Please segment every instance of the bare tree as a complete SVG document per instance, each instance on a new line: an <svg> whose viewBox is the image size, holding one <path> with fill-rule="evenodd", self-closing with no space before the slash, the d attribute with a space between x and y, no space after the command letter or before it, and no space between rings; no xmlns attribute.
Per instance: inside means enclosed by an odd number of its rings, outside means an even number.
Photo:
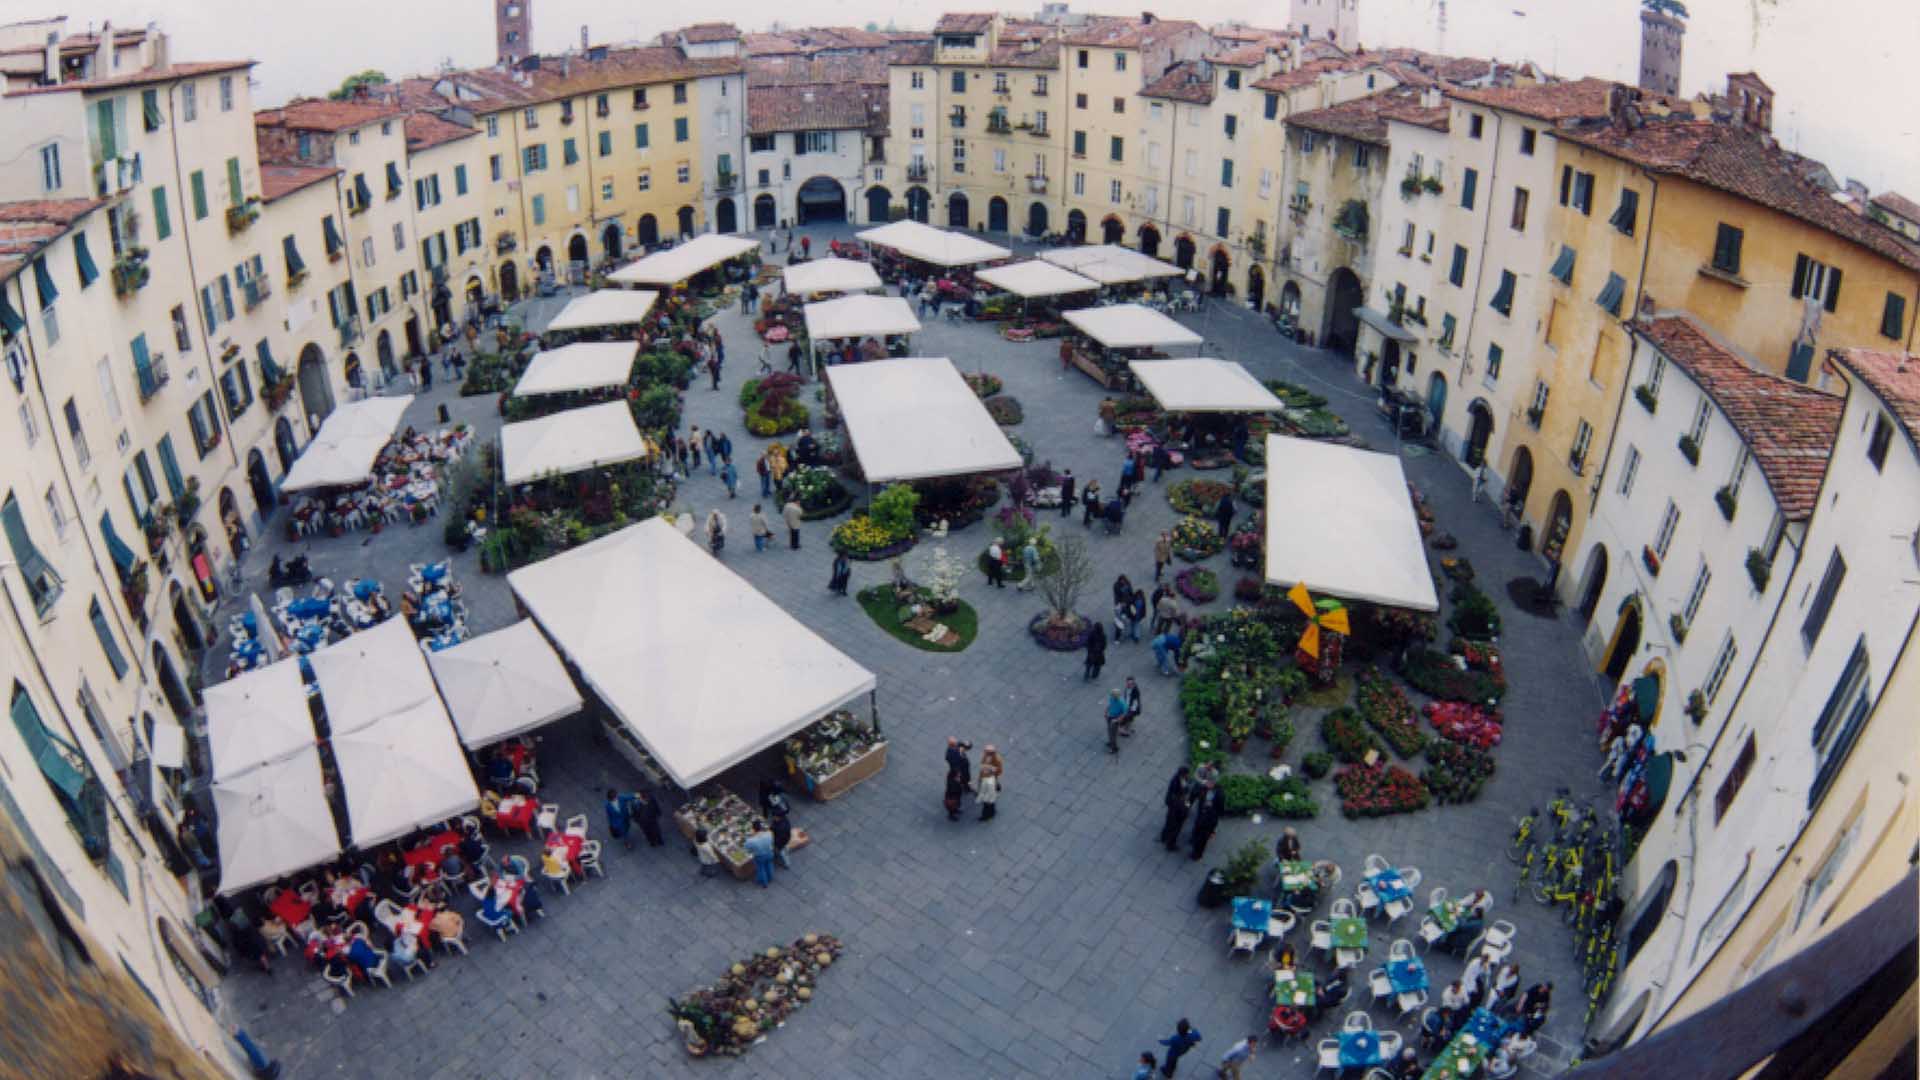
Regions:
<svg viewBox="0 0 1920 1080"><path fill-rule="evenodd" d="M1050 622L1065 623L1077 617L1075 609L1082 594L1094 575L1094 567L1083 538L1070 535L1055 540L1052 563L1044 563L1038 574L1037 587L1050 606Z"/></svg>

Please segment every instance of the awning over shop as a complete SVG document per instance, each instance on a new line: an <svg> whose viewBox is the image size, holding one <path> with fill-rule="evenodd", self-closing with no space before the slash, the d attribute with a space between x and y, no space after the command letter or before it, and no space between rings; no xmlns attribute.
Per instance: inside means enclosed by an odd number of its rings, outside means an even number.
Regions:
<svg viewBox="0 0 1920 1080"><path fill-rule="evenodd" d="M759 249L760 240L709 233L701 235L666 250L649 255L614 271L607 276L610 283L623 284L673 286L723 262Z"/></svg>
<svg viewBox="0 0 1920 1080"><path fill-rule="evenodd" d="M874 688L875 677L661 519L657 517L508 574L509 585L605 704L681 787L692 788Z"/></svg>
<svg viewBox="0 0 1920 1080"><path fill-rule="evenodd" d="M936 265L947 267L972 265L1011 257L1011 250L959 232L941 229L908 219L865 230L856 234L859 239L873 245L889 248L905 256Z"/></svg>
<svg viewBox="0 0 1920 1080"><path fill-rule="evenodd" d="M522 734L579 711L583 702L559 657L532 620L523 620L427 656L427 660L464 745L477 748Z"/></svg>
<svg viewBox="0 0 1920 1080"><path fill-rule="evenodd" d="M206 714L207 737L214 781L222 781L315 744L316 735L298 660L286 660L240 674L227 681L206 687L202 693Z"/></svg>
<svg viewBox="0 0 1920 1080"><path fill-rule="evenodd" d="M546 332L635 325L645 321L659 294L652 290L601 289L571 300L545 328Z"/></svg>
<svg viewBox="0 0 1920 1080"><path fill-rule="evenodd" d="M1059 295L1098 290L1100 283L1052 263L1038 260L1029 261L988 268L977 272L976 277L987 284L1025 298Z"/></svg>
<svg viewBox="0 0 1920 1080"><path fill-rule="evenodd" d="M891 296L856 295L806 304L803 309L809 338L815 341L917 333L922 327L907 299Z"/></svg>
<svg viewBox="0 0 1920 1080"><path fill-rule="evenodd" d="M1430 612L1438 609L1437 595L1400 460L1395 456L1309 440L1273 435L1267 436L1266 579L1282 586L1304 583L1312 593Z"/></svg>
<svg viewBox="0 0 1920 1080"><path fill-rule="evenodd" d="M864 261L831 257L786 267L783 272L783 286L787 293L804 297L830 292L851 293L880 289L883 285L872 266Z"/></svg>
<svg viewBox="0 0 1920 1080"><path fill-rule="evenodd" d="M1174 359L1130 362L1130 367L1151 396L1167 411L1249 413L1278 411L1284 404L1240 364L1222 359L1202 358Z"/></svg>
<svg viewBox="0 0 1920 1080"><path fill-rule="evenodd" d="M962 475L1019 468L1022 457L948 358L900 358L883 362L833 366L825 370L848 430L848 437L868 479L873 482Z"/></svg>
<svg viewBox="0 0 1920 1080"><path fill-rule="evenodd" d="M1353 313L1359 320L1375 330L1387 339L1405 343L1413 343L1418 339L1412 332L1403 326L1394 323L1388 316L1369 307L1361 306L1353 309Z"/></svg>
<svg viewBox="0 0 1920 1080"><path fill-rule="evenodd" d="M394 430L413 398L407 395L395 397L374 397L341 405L326 417L317 435L305 446L282 482L283 491L296 491L319 487L365 483L379 453L393 437Z"/></svg>
<svg viewBox="0 0 1920 1080"><path fill-rule="evenodd" d="M1202 344L1202 337L1161 312L1136 304L1122 304L1062 312L1062 317L1081 332L1107 348L1144 348Z"/></svg>
<svg viewBox="0 0 1920 1080"><path fill-rule="evenodd" d="M335 821L324 792L318 747L311 747L212 786L211 793L217 823L216 836L221 865L220 893L228 895L334 859L341 851Z"/></svg>
<svg viewBox="0 0 1920 1080"><path fill-rule="evenodd" d="M507 425L500 430L504 479L510 485L526 483L546 476L567 474L592 468L640 459L647 455L646 444L625 401L612 401Z"/></svg>
<svg viewBox="0 0 1920 1080"><path fill-rule="evenodd" d="M332 736L331 745L340 773L352 846L364 850L473 809L479 803L479 790L439 697L431 697L351 732Z"/></svg>
<svg viewBox="0 0 1920 1080"><path fill-rule="evenodd" d="M531 396L626 385L639 351L635 342L580 342L536 354L512 392L517 396Z"/></svg>
<svg viewBox="0 0 1920 1080"><path fill-rule="evenodd" d="M1122 284L1159 277L1180 276L1187 273L1176 265L1162 261L1134 250L1116 245L1085 245L1052 249L1040 255L1042 260L1073 271L1102 284Z"/></svg>

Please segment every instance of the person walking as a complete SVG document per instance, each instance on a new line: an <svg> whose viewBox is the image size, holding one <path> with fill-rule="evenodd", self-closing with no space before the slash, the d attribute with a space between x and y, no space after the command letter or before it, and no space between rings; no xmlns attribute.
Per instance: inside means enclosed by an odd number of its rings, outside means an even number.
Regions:
<svg viewBox="0 0 1920 1080"><path fill-rule="evenodd" d="M742 846L753 859L755 870L755 880L763 889L769 887L773 878L775 845L772 834L764 820L754 819L751 833Z"/></svg>
<svg viewBox="0 0 1920 1080"><path fill-rule="evenodd" d="M1220 1080L1242 1080L1242 1071L1254 1058L1259 1038L1259 1034L1253 1034L1233 1044L1222 1057L1220 1063Z"/></svg>
<svg viewBox="0 0 1920 1080"><path fill-rule="evenodd" d="M1004 770L1004 760L993 744L988 744L984 749L980 768L976 798L981 810L978 820L983 822L991 820L997 815L997 803L1000 792Z"/></svg>
<svg viewBox="0 0 1920 1080"><path fill-rule="evenodd" d="M782 509L782 515L789 532L790 550L800 550L801 546L800 527L803 520L803 512L797 500L789 500Z"/></svg>
<svg viewBox="0 0 1920 1080"><path fill-rule="evenodd" d="M724 546L726 530L726 518L719 510L715 509L710 511L706 521L705 528L710 550L717 559L721 554Z"/></svg>
<svg viewBox="0 0 1920 1080"><path fill-rule="evenodd" d="M765 376L773 373L770 345L763 340L759 352L759 365L758 374Z"/></svg>
<svg viewBox="0 0 1920 1080"><path fill-rule="evenodd" d="M1108 749L1110 754L1118 754L1117 736L1123 734L1122 728L1126 713L1126 707L1122 691L1116 688L1109 691L1104 714Z"/></svg>
<svg viewBox="0 0 1920 1080"><path fill-rule="evenodd" d="M1160 482L1164 470L1170 462L1169 453L1163 444L1156 444L1150 457L1153 471L1152 480L1156 484Z"/></svg>
<svg viewBox="0 0 1920 1080"><path fill-rule="evenodd" d="M1201 1041L1202 1036L1191 1024L1188 1019L1182 1018L1177 1022L1175 1031L1171 1036L1158 1041L1166 1050L1161 1070L1163 1076L1170 1078L1174 1076L1179 1059Z"/></svg>
<svg viewBox="0 0 1920 1080"><path fill-rule="evenodd" d="M763 498L768 498L772 496L771 471L766 454L762 453L756 460L755 466L760 486L760 493Z"/></svg>
<svg viewBox="0 0 1920 1080"><path fill-rule="evenodd" d="M1153 639L1151 645L1159 673L1164 676L1172 676L1178 673L1179 654L1182 646L1181 628L1177 620L1164 632Z"/></svg>
<svg viewBox="0 0 1920 1080"><path fill-rule="evenodd" d="M1146 598L1142 591L1136 588L1132 590L1126 605L1126 617L1130 640L1135 643L1140 642L1139 627L1146 618L1148 609Z"/></svg>
<svg viewBox="0 0 1920 1080"><path fill-rule="evenodd" d="M846 596L850 578L851 564L847 555L843 552L836 552L830 573L829 592L842 597Z"/></svg>
<svg viewBox="0 0 1920 1080"><path fill-rule="evenodd" d="M1084 681L1091 681L1098 677L1104 664L1107 641L1104 623L1096 620L1086 644Z"/></svg>
<svg viewBox="0 0 1920 1080"><path fill-rule="evenodd" d="M1031 591L1036 587L1041 568L1041 557L1036 538L1030 535L1021 553L1024 576L1018 588L1022 591Z"/></svg>
<svg viewBox="0 0 1920 1080"><path fill-rule="evenodd" d="M1535 983L1523 993L1516 1005L1515 1011L1526 1033L1530 1036L1545 1023L1551 1004L1552 982Z"/></svg>
<svg viewBox="0 0 1920 1080"><path fill-rule="evenodd" d="M710 352L706 365L710 376L712 390L717 392L720 388L720 381L722 362L716 352Z"/></svg>
<svg viewBox="0 0 1920 1080"><path fill-rule="evenodd" d="M1133 676L1127 676L1125 680L1124 695L1126 713L1123 723L1122 735L1129 736L1133 733L1134 724L1143 711L1142 694Z"/></svg>
<svg viewBox="0 0 1920 1080"><path fill-rule="evenodd" d="M986 554L985 571L990 585L997 588L1004 588L1005 567L1004 562L1005 555L1000 539L996 537L990 544Z"/></svg>
<svg viewBox="0 0 1920 1080"><path fill-rule="evenodd" d="M1071 469L1064 469L1060 479L1061 509L1061 517L1070 517L1076 501L1076 482Z"/></svg>
<svg viewBox="0 0 1920 1080"><path fill-rule="evenodd" d="M764 552L772 535L770 524L763 511L761 504L755 503L750 514L750 529L755 547L757 552Z"/></svg>
<svg viewBox="0 0 1920 1080"><path fill-rule="evenodd" d="M790 861L787 853L792 839L793 829L789 815L790 808L783 794L776 793L773 797L773 809L770 814L770 831L773 844L773 858L782 869L790 869Z"/></svg>
<svg viewBox="0 0 1920 1080"><path fill-rule="evenodd" d="M949 773L959 776L963 790L972 790L972 778L971 762L968 755L972 747L970 743L963 742L953 735L947 739L945 758Z"/></svg>
<svg viewBox="0 0 1920 1080"><path fill-rule="evenodd" d="M1074 351L1073 347L1069 339L1063 336L1059 348L1059 356L1061 363L1061 368L1063 372L1070 369Z"/></svg>
<svg viewBox="0 0 1920 1080"><path fill-rule="evenodd" d="M729 461L725 461L720 471L720 478L727 489L729 499L735 498L737 494L738 475L734 465Z"/></svg>
<svg viewBox="0 0 1920 1080"><path fill-rule="evenodd" d="M1191 840L1191 861L1201 861L1205 850L1225 811L1224 795L1216 780L1209 778L1203 785L1196 802Z"/></svg>
<svg viewBox="0 0 1920 1080"><path fill-rule="evenodd" d="M608 832L611 837L620 841L627 850L632 850L633 844L630 834L631 815L630 810L630 797L621 795L613 789L608 789L606 793L605 810L608 823Z"/></svg>
<svg viewBox="0 0 1920 1080"><path fill-rule="evenodd" d="M651 847L661 847L664 843L660 830L661 808L657 800L644 791L635 791L630 798L630 813Z"/></svg>
<svg viewBox="0 0 1920 1080"><path fill-rule="evenodd" d="M716 441L716 448L723 464L730 464L733 448L730 436L723 431L718 434Z"/></svg>
<svg viewBox="0 0 1920 1080"><path fill-rule="evenodd" d="M803 352L797 340L789 343L787 353L788 363L787 372L800 376L804 379L804 373L802 365Z"/></svg>
<svg viewBox="0 0 1920 1080"><path fill-rule="evenodd" d="M1130 505L1132 494L1132 486L1137 474L1136 458L1129 456L1124 459L1120 472L1120 477L1117 495L1124 505Z"/></svg>
<svg viewBox="0 0 1920 1080"><path fill-rule="evenodd" d="M1089 480L1083 490L1082 497L1083 515L1082 513L1083 527L1090 528L1093 518L1100 515L1102 507L1102 501L1100 495L1100 486L1098 480Z"/></svg>
<svg viewBox="0 0 1920 1080"><path fill-rule="evenodd" d="M959 774L949 770L945 781L943 803L949 821L959 820L965 786Z"/></svg>
<svg viewBox="0 0 1920 1080"><path fill-rule="evenodd" d="M1165 818L1160 835L1160 842L1167 851L1178 851L1179 837L1190 810L1193 791L1189 765L1181 765L1169 781L1164 796Z"/></svg>
<svg viewBox="0 0 1920 1080"><path fill-rule="evenodd" d="M1153 551L1155 560L1154 581L1158 584L1162 579L1163 573L1170 564L1172 559L1171 537L1169 532L1163 531L1155 540Z"/></svg>
<svg viewBox="0 0 1920 1080"><path fill-rule="evenodd" d="M803 259L810 259L811 238L807 235L802 235L800 239L801 250Z"/></svg>
<svg viewBox="0 0 1920 1080"><path fill-rule="evenodd" d="M1223 494L1214 511L1214 516L1220 538L1228 537L1236 510L1231 492Z"/></svg>
<svg viewBox="0 0 1920 1080"><path fill-rule="evenodd" d="M1114 641L1119 642L1128 635L1128 613L1133 592L1133 588L1127 576L1123 574L1118 576L1112 586Z"/></svg>
<svg viewBox="0 0 1920 1080"><path fill-rule="evenodd" d="M703 446L711 475L717 476L719 459L718 446L718 439L712 428L703 433Z"/></svg>
<svg viewBox="0 0 1920 1080"><path fill-rule="evenodd" d="M687 460L686 464L687 476L690 480L692 469L697 469L701 459L701 451L704 444L702 433L697 425L693 425L687 438Z"/></svg>

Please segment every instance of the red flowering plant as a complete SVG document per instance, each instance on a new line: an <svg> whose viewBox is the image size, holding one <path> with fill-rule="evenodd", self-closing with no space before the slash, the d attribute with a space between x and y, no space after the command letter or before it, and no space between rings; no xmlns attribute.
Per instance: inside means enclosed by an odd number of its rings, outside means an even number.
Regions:
<svg viewBox="0 0 1920 1080"><path fill-rule="evenodd" d="M1350 818L1382 816L1425 809L1430 800L1429 790L1421 778L1400 766L1379 764L1371 766L1350 764L1335 773L1335 786L1341 797L1342 814Z"/></svg>
<svg viewBox="0 0 1920 1080"><path fill-rule="evenodd" d="M1487 749L1499 744L1503 734L1501 714L1496 710L1468 703L1443 701L1426 704L1423 710L1432 726L1444 739L1480 749Z"/></svg>
<svg viewBox="0 0 1920 1080"><path fill-rule="evenodd" d="M1420 753L1427 739L1419 730L1417 712L1401 687L1377 668L1369 667L1359 673L1357 683L1356 706L1363 720L1372 728L1403 758L1410 758Z"/></svg>

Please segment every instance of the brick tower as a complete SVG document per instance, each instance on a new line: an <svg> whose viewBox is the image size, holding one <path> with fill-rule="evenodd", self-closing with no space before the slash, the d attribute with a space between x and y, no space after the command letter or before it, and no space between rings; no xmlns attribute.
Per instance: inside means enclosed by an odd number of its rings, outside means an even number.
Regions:
<svg viewBox="0 0 1920 1080"><path fill-rule="evenodd" d="M531 29L531 7L533 0L493 0L495 8L497 59L501 64L510 67L532 54Z"/></svg>
<svg viewBox="0 0 1920 1080"><path fill-rule="evenodd" d="M1641 14L1641 41L1638 84L1641 88L1663 94L1679 96L1683 42L1685 31L1685 8L1659 0L1643 3Z"/></svg>

